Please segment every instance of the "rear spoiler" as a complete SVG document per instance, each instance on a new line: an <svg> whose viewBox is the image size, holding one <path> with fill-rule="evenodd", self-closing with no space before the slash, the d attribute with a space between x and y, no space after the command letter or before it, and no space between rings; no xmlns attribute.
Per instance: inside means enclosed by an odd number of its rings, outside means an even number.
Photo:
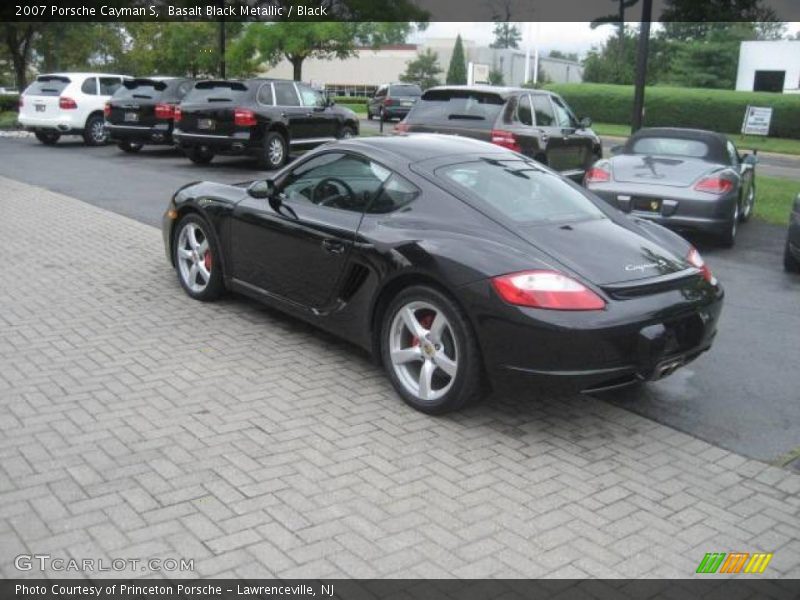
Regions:
<svg viewBox="0 0 800 600"><path fill-rule="evenodd" d="M41 75L36 78L36 82L44 82L57 81L69 84L71 81L69 77L58 75Z"/></svg>
<svg viewBox="0 0 800 600"><path fill-rule="evenodd" d="M241 91L245 91L249 88L241 81L223 80L205 80L203 81L198 81L195 85L196 90L197 89L230 88L231 89Z"/></svg>
<svg viewBox="0 0 800 600"><path fill-rule="evenodd" d="M167 88L167 82L163 80L155 80L147 78L135 78L133 79L128 79L123 81L123 86L128 89L131 90L141 86L151 86L160 92Z"/></svg>

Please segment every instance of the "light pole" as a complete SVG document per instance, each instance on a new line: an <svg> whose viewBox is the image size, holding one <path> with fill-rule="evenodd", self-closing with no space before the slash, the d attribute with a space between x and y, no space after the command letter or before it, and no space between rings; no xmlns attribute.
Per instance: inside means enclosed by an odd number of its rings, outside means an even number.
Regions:
<svg viewBox="0 0 800 600"><path fill-rule="evenodd" d="M632 134L642 127L644 108L645 86L647 69L649 45L650 23L652 12L652 0L643 0L642 11L637 49L635 83L633 109L631 122L632 126ZM619 42L624 43L622 39Z"/></svg>

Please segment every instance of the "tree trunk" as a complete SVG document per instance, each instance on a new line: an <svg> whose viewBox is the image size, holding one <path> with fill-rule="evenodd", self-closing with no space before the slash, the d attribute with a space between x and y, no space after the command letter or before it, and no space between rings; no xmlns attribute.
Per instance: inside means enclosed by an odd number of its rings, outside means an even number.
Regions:
<svg viewBox="0 0 800 600"><path fill-rule="evenodd" d="M16 81L17 88L21 93L27 86L27 69L30 58L32 46L32 40L36 29L33 24L22 25L10 24L5 24L5 40L12 63Z"/></svg>
<svg viewBox="0 0 800 600"><path fill-rule="evenodd" d="M290 56L289 59L293 67L293 77L294 81L302 81L302 64L305 57L299 56Z"/></svg>

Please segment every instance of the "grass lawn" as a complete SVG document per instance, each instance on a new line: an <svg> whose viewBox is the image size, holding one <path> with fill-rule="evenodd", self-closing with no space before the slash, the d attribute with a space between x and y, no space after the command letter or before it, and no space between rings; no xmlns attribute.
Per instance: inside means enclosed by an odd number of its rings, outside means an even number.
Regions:
<svg viewBox="0 0 800 600"><path fill-rule="evenodd" d="M7 111L5 112L0 112L0 129L15 129L17 125L17 112L11 111Z"/></svg>
<svg viewBox="0 0 800 600"><path fill-rule="evenodd" d="M764 138L757 136L728 135L738 147L741 154L754 149L765 152L770 152L794 155L800 155L800 140L779 138ZM593 123L592 128L598 135L605 136L628 137L630 134L630 125L603 123Z"/></svg>
<svg viewBox="0 0 800 600"><path fill-rule="evenodd" d="M800 191L800 181L781 178L756 175L756 188L757 192L755 206L755 217L770 223L783 225L787 224L793 201Z"/></svg>
<svg viewBox="0 0 800 600"><path fill-rule="evenodd" d="M344 103L336 105L351 109L356 113L360 115L366 116L366 104L360 103L362 104L349 104Z"/></svg>

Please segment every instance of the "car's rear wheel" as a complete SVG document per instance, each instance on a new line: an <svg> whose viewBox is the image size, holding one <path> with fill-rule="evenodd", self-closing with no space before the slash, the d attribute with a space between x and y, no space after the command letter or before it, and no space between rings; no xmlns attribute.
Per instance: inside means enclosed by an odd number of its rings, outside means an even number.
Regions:
<svg viewBox="0 0 800 600"><path fill-rule="evenodd" d="M220 264L220 256L209 225L203 218L196 214L189 214L182 219L177 226L173 247L174 261L180 283L189 296L200 301L210 301L219 297L224 290L224 286Z"/></svg>
<svg viewBox="0 0 800 600"><path fill-rule="evenodd" d="M43 132L35 132L35 136L42 144L49 145L54 145L58 142L61 137L59 133L55 132Z"/></svg>
<svg viewBox="0 0 800 600"><path fill-rule="evenodd" d="M143 143L138 143L127 141L122 141L118 143L119 149L127 153L132 153L130 154L138 153L143 147Z"/></svg>
<svg viewBox="0 0 800 600"><path fill-rule="evenodd" d="M338 138L341 139L348 139L356 136L355 128L351 125L345 125L340 130Z"/></svg>
<svg viewBox="0 0 800 600"><path fill-rule="evenodd" d="M792 273L800 273L800 261L791 253L789 241L787 238L785 248L783 261L785 271Z"/></svg>
<svg viewBox="0 0 800 600"><path fill-rule="evenodd" d="M481 370L480 355L476 339L466 315L446 294L427 286L412 286L399 293L390 304L384 315L381 331L381 355L384 366L393 385L404 401L417 410L430 414L439 414L460 409L481 396Z"/></svg>
<svg viewBox="0 0 800 600"><path fill-rule="evenodd" d="M104 145L108 140L108 133L105 128L104 119L101 115L92 115L87 120L83 134L83 138L86 145L91 146L97 146Z"/></svg>
<svg viewBox="0 0 800 600"><path fill-rule="evenodd" d="M720 242L722 246L730 248L734 246L740 218L739 202L734 202L734 211L725 231L720 237Z"/></svg>
<svg viewBox="0 0 800 600"><path fill-rule="evenodd" d="M752 183L749 188L747 195L744 200L740 216L740 221L745 222L749 220L752 215L754 207L756 192L755 183Z"/></svg>
<svg viewBox="0 0 800 600"><path fill-rule="evenodd" d="M288 145L284 136L279 131L271 131L265 136L262 154L259 159L259 164L262 168L270 170L277 169L284 165L288 157Z"/></svg>
<svg viewBox="0 0 800 600"><path fill-rule="evenodd" d="M209 164L214 159L214 154L207 146L194 146L184 150L186 155L193 163L201 165Z"/></svg>

